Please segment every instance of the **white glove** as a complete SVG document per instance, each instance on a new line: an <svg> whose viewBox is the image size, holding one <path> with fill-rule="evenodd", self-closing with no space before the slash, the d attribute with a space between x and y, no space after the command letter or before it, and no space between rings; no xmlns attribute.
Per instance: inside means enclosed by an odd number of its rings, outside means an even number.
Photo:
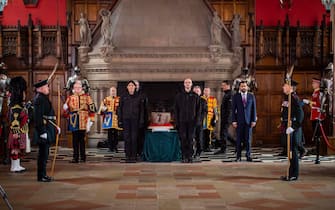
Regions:
<svg viewBox="0 0 335 210"><path fill-rule="evenodd" d="M294 130L292 127L288 127L286 130L286 134L290 134L295 131Z"/></svg>
<svg viewBox="0 0 335 210"><path fill-rule="evenodd" d="M61 128L57 126L56 129L57 127L58 135L62 134L61 133Z"/></svg>
<svg viewBox="0 0 335 210"><path fill-rule="evenodd" d="M88 118L86 127L86 131L87 133L90 132L91 127L93 124L93 122L89 119L91 118Z"/></svg>
<svg viewBox="0 0 335 210"><path fill-rule="evenodd" d="M44 133L40 135L40 138L47 139L47 133Z"/></svg>
<svg viewBox="0 0 335 210"><path fill-rule="evenodd" d="M311 102L307 99L303 99L303 103L305 104L309 104Z"/></svg>
<svg viewBox="0 0 335 210"><path fill-rule="evenodd" d="M102 106L102 110L104 113L107 109L107 107L106 106Z"/></svg>
<svg viewBox="0 0 335 210"><path fill-rule="evenodd" d="M66 110L64 111L68 110L69 107L68 106L66 102L63 106L63 110Z"/></svg>

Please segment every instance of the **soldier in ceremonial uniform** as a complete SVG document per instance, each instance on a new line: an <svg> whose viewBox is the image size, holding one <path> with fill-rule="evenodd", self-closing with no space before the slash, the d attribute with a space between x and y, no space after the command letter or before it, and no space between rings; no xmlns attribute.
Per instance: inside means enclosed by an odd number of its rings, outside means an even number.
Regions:
<svg viewBox="0 0 335 210"><path fill-rule="evenodd" d="M8 145L11 161L11 165L10 172L22 172L26 170L25 168L20 165L20 160L23 156L24 152L26 148L28 135L28 115L27 111L24 107L24 102L26 94L27 84L23 77L19 76L20 77L15 77L11 79L9 86L9 126Z"/></svg>
<svg viewBox="0 0 335 210"><path fill-rule="evenodd" d="M281 118L281 122L279 126L281 134L280 139L281 146L283 147L283 151L278 155L283 156L287 156L287 138L286 134L287 118ZM306 148L304 146L304 137L302 129L302 127L300 127L298 133L299 134L298 136L301 140L299 141L298 150L299 154L299 158L301 158L308 152ZM293 94L297 99L298 97L300 106L304 106L304 102L300 100L297 94L296 90L297 88L298 82L297 82L293 80L292 79L291 84L293 90ZM283 102L282 103L281 111L282 113L288 105L287 97L285 97Z"/></svg>
<svg viewBox="0 0 335 210"><path fill-rule="evenodd" d="M204 93L202 97L203 98L206 100L207 104L207 115L204 120L203 125L204 132L203 136L204 140L204 146L203 144L204 150L205 151L211 151L209 147L211 140L211 132L213 131L216 124L216 122L218 118L218 111L217 100L215 97L211 96L210 95L210 88L206 87L205 89L204 87Z"/></svg>
<svg viewBox="0 0 335 210"><path fill-rule="evenodd" d="M326 116L324 112L322 112L321 107L321 100L322 94L320 91L320 84L321 80L316 78L313 78L312 80L312 84L313 92L311 100L303 99L303 102L310 105L311 107L311 111L310 120L312 121L313 131L314 131L317 126L318 120L322 121L324 120ZM320 132L318 128L314 136L317 138L320 136Z"/></svg>
<svg viewBox="0 0 335 210"><path fill-rule="evenodd" d="M48 80L43 80L33 84L36 90L36 94L34 100L34 122L35 126L34 135L34 142L38 144L39 148L38 156L37 161L37 180L41 182L48 182L53 181L51 177L47 176L46 169L47 162L49 154L49 148L52 143L55 143L56 136L56 132L60 133L60 128L55 126L56 118L54 110L51 102L48 97L49 91Z"/></svg>
<svg viewBox="0 0 335 210"><path fill-rule="evenodd" d="M69 96L63 106L64 114L68 119L68 128L72 133L73 155L73 159L69 162L74 163L79 163L79 152L80 154L80 158L81 162L86 162L85 143L85 134L90 131L90 127L91 127L93 123L96 110L95 104L94 104L90 95L86 94L83 89L82 84L80 80L76 80L73 86L73 94Z"/></svg>
<svg viewBox="0 0 335 210"><path fill-rule="evenodd" d="M108 145L111 152L117 152L118 136L118 130L121 130L118 126L118 120L117 111L119 104L120 99L117 95L117 91L115 87L111 87L110 90L110 96L107 96L102 102L99 110L98 113L103 116L103 121L102 128L108 130Z"/></svg>
<svg viewBox="0 0 335 210"><path fill-rule="evenodd" d="M291 94L291 104L287 103L287 105L282 107L281 117L284 124L285 133L288 135L291 135L291 144L290 142L292 152L292 156L290 160L289 176L283 176L280 178L284 181L294 181L298 179L299 175L299 165L298 148L301 143L301 138L302 132L301 128L304 115L300 102L300 100L296 94L295 95L292 85L295 84L296 82L292 80L291 85L286 82L283 86L283 92L286 96L286 101L288 101L288 95ZM291 108L291 126L287 128L288 117L288 113L289 105Z"/></svg>

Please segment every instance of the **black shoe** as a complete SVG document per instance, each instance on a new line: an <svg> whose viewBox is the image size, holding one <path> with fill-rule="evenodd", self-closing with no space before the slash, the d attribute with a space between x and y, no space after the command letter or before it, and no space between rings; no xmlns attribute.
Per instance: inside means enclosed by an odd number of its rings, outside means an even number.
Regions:
<svg viewBox="0 0 335 210"><path fill-rule="evenodd" d="M308 150L304 148L304 150L303 151L299 153L299 159L303 158L308 152Z"/></svg>
<svg viewBox="0 0 335 210"><path fill-rule="evenodd" d="M85 163L86 161L86 159L81 159L80 162Z"/></svg>
<svg viewBox="0 0 335 210"><path fill-rule="evenodd" d="M72 159L72 160L68 162L70 163L78 163L80 162L76 159Z"/></svg>
<svg viewBox="0 0 335 210"><path fill-rule="evenodd" d="M38 178L38 181L41 182L50 182L54 179L51 178L53 177L45 176L41 178Z"/></svg>
<svg viewBox="0 0 335 210"><path fill-rule="evenodd" d="M125 163L136 163L136 158L126 158Z"/></svg>
<svg viewBox="0 0 335 210"><path fill-rule="evenodd" d="M279 153L278 156L287 156L287 152L283 151L284 152Z"/></svg>
<svg viewBox="0 0 335 210"><path fill-rule="evenodd" d="M252 162L252 158L251 157L247 157L247 162Z"/></svg>
<svg viewBox="0 0 335 210"><path fill-rule="evenodd" d="M208 148L203 150L205 152L212 152L212 150Z"/></svg>
<svg viewBox="0 0 335 210"><path fill-rule="evenodd" d="M241 157L237 158L236 157L235 162L241 162L241 158L239 158Z"/></svg>
<svg viewBox="0 0 335 210"><path fill-rule="evenodd" d="M294 181L298 180L298 178L293 176L292 177L282 176L281 175L281 180L284 181Z"/></svg>
<svg viewBox="0 0 335 210"><path fill-rule="evenodd" d="M194 157L192 162L200 163L201 161L200 156L196 156Z"/></svg>
<svg viewBox="0 0 335 210"><path fill-rule="evenodd" d="M227 152L223 149L221 149L219 150L215 152L214 151L214 155L221 154L225 154Z"/></svg>

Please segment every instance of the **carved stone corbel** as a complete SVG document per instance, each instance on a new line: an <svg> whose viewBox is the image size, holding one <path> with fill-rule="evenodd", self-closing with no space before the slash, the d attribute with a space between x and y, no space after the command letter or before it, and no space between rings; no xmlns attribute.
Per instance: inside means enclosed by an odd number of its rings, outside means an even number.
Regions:
<svg viewBox="0 0 335 210"><path fill-rule="evenodd" d="M90 47L84 46L80 46L79 48L78 46L79 58L80 62L85 63L87 63L89 61L88 54L88 53L90 49Z"/></svg>
<svg viewBox="0 0 335 210"><path fill-rule="evenodd" d="M103 56L105 58L109 56L113 53L114 49L114 46L110 45L104 45L106 46L102 46L100 49L100 53L102 57Z"/></svg>
<svg viewBox="0 0 335 210"><path fill-rule="evenodd" d="M210 54L210 58L212 62L216 63L220 60L219 59L223 57L224 47L221 45L211 45L207 48L209 48Z"/></svg>

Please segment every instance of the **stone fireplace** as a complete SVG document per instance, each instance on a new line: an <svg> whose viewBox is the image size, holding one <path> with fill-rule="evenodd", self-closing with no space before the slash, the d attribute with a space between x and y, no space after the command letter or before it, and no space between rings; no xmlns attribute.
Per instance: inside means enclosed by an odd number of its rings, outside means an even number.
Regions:
<svg viewBox="0 0 335 210"><path fill-rule="evenodd" d="M242 64L242 57L240 48L232 49L232 37L228 29L223 25L221 32L221 43L213 43L211 27L213 20L213 10L205 0L121 0L112 11L105 11L101 13L104 20L99 27L99 37L92 42L90 47L79 46L79 64L83 74L89 79L93 99L99 107L101 101L108 93L108 88L129 80L135 79L146 84L154 84L163 86L170 83L181 84L185 78L190 78L194 81L200 81L203 85L212 88L212 93L220 102L221 96L220 85L222 80L231 79L239 75ZM101 120L99 116L91 134L91 138L100 138L105 136L101 129ZM108 30L108 36L101 31ZM155 93L155 90L150 90L150 94ZM162 92L170 90L169 86Z"/></svg>

